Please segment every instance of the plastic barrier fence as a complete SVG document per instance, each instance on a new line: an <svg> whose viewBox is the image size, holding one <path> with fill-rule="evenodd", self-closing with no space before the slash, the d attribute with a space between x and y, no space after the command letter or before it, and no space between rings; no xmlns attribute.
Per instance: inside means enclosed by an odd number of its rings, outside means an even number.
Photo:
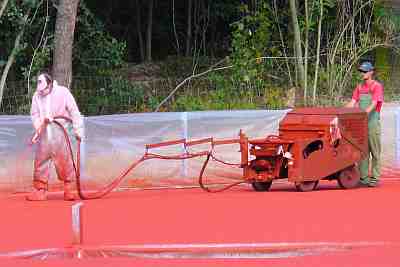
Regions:
<svg viewBox="0 0 400 267"><path fill-rule="evenodd" d="M94 189L102 186L109 182L121 173L129 164L143 155L146 144L155 143L184 138L190 140L211 137L218 139L237 137L241 128L249 138L265 137L269 134L277 133L279 121L286 114L287 110L274 111L254 110L256 111L220 111L198 112L168 113L151 113L116 115L92 117L85 118L85 137L81 146L82 178L85 189ZM0 190L5 190L13 192L30 190L32 179L34 148L27 145L33 132L32 125L29 116L0 116ZM121 185L121 188L139 188L196 186L198 176L205 157L187 160L150 160L145 162L128 175ZM399 106L389 106L385 105L381 114L383 157L382 176L386 178L395 178L400 177L400 110ZM241 169L232 167L215 162L210 162L204 175L209 183L222 182L230 182L241 178ZM215 151L218 158L231 163L240 163L239 145L230 145L218 146ZM172 146L157 148L152 151L165 155L179 154L185 150L181 144ZM55 188L60 185L53 170L50 185ZM199 151L210 148L208 144L204 144L197 146L193 146L191 151Z"/></svg>

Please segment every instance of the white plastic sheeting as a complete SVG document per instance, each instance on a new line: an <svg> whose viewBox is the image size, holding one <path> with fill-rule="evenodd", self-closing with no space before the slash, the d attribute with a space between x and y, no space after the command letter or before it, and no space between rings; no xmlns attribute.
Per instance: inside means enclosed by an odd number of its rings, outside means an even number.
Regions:
<svg viewBox="0 0 400 267"><path fill-rule="evenodd" d="M82 177L85 189L93 189L105 185L117 176L134 161L140 158L144 154L146 144L156 143L185 138L189 140L211 137L218 139L225 139L237 138L240 128L249 138L258 138L277 133L279 121L286 114L287 110L276 111L257 110L253 111L220 111L198 112L168 113L148 113L89 117L85 118L85 128L86 136L82 145ZM27 145L33 132L31 121L28 116L0 116L0 189L9 189L13 191L25 191L30 190L32 178L33 162L33 148ZM197 179L205 157L187 160L147 160L132 171L122 183L122 187L157 187L164 186L169 187L197 185ZM383 171L383 176L390 177L397 177L400 172L400 149L398 143L400 133L399 106L385 106L382 113ZM211 162L208 166L205 175L208 181L223 181L227 179L240 179L242 170L215 162ZM235 144L216 147L215 153L218 158L231 163L240 163L239 145ZM165 155L181 154L184 150L182 145L157 148L151 151ZM190 148L193 151L209 150L208 143ZM53 172L51 183L55 186L58 182Z"/></svg>

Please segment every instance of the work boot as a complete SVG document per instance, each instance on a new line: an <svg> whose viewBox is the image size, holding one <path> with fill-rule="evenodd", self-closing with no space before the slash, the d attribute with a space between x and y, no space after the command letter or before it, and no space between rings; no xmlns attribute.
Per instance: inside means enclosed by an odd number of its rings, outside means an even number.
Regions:
<svg viewBox="0 0 400 267"><path fill-rule="evenodd" d="M369 178L360 178L359 185L362 187L367 187L369 184L370 183Z"/></svg>
<svg viewBox="0 0 400 267"><path fill-rule="evenodd" d="M64 200L69 201L74 201L76 198L75 193L73 191L73 183L71 182L64 182Z"/></svg>
<svg viewBox="0 0 400 267"><path fill-rule="evenodd" d="M373 177L372 178L371 176L370 181L368 185L368 187L378 187L379 185L379 180Z"/></svg>
<svg viewBox="0 0 400 267"><path fill-rule="evenodd" d="M34 189L34 191L29 194L26 198L26 200L31 201L43 201L47 200L47 191L44 189Z"/></svg>

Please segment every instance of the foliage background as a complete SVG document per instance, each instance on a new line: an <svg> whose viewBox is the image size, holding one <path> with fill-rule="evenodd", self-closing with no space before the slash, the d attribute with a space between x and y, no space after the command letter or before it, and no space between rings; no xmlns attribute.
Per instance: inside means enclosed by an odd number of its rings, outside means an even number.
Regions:
<svg viewBox="0 0 400 267"><path fill-rule="evenodd" d="M302 42L301 46L308 60L306 73L307 87L302 84L294 49L295 41L289 5L291 0L276 1L258 0L241 1L237 0L205 0L193 1L189 12L188 0L155 1L152 25L152 61L144 61L140 54L139 35L146 41L146 29L149 19L147 1L107 1L81 0L78 13L73 58L74 78L71 88L84 114L91 115L133 112L168 111L251 109L276 109L300 105L342 105L349 97L359 78L356 67L359 61L366 59L373 61L378 69L378 79L384 83L386 100L395 101L399 98L398 65L398 33L400 22L397 10L378 1L347 0L343 1L321 0L295 1ZM4 67L8 56L13 48L15 36L22 27L26 28L22 44L18 48L18 55L7 78L5 93L0 110L4 114L24 114L28 112L35 82L34 76L41 70L49 69L52 63L54 30L57 0L10 0L4 14L0 18L0 69ZM210 70L214 70L187 81L160 106L162 102L187 77ZM316 62L318 47L317 39L321 41L319 63ZM25 14L30 14L26 25L21 22ZM311 99L314 81L316 102ZM319 36L318 25L321 19L322 32Z"/></svg>

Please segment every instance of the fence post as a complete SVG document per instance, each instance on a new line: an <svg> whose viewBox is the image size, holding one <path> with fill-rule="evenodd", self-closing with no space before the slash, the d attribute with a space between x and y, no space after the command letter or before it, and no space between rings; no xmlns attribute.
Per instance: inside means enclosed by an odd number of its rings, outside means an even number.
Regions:
<svg viewBox="0 0 400 267"><path fill-rule="evenodd" d="M82 214L83 202L78 202L71 206L72 215L71 213L72 221L72 236L73 234L72 245L78 246L83 244L83 231L82 226L83 228L82 218Z"/></svg>
<svg viewBox="0 0 400 267"><path fill-rule="evenodd" d="M83 134L80 146L80 175L81 179L85 177L85 165L86 155L85 151L86 135L86 126L87 120L86 120L84 115L82 115L83 125Z"/></svg>
<svg viewBox="0 0 400 267"><path fill-rule="evenodd" d="M181 112L182 130L182 138L187 139L188 139L188 112ZM184 178L188 178L188 171L187 160L182 160L181 173L182 177ZM182 147L183 152L185 152L185 148L183 144Z"/></svg>
<svg viewBox="0 0 400 267"><path fill-rule="evenodd" d="M395 125L396 129L395 140L395 156L396 162L400 162L400 108L396 108L395 117Z"/></svg>

